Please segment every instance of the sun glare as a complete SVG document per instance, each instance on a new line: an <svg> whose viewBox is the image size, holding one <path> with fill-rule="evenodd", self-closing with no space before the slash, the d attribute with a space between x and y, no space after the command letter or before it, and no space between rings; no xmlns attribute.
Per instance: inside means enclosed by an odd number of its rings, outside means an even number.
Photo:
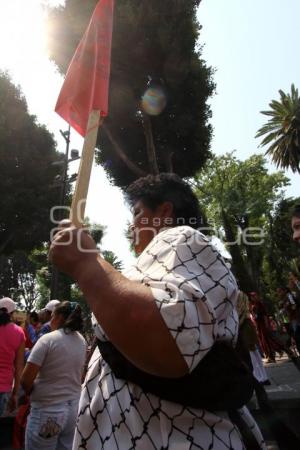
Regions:
<svg viewBox="0 0 300 450"><path fill-rule="evenodd" d="M40 2L36 0L27 1L21 0L9 0L1 2L0 11L0 45L1 67L6 68L11 72L18 72L27 68L32 62L42 58L46 54L45 39L43 29L44 25L43 12Z"/></svg>
<svg viewBox="0 0 300 450"><path fill-rule="evenodd" d="M54 109L55 103L62 80L61 76L58 74L53 63L48 58L46 44L46 11L44 7L48 5L57 6L63 3L63 0L0 0L0 71L8 71L14 83L20 85L27 101L30 112L36 115L40 122L50 126L51 129L58 128L58 120L55 116Z"/></svg>

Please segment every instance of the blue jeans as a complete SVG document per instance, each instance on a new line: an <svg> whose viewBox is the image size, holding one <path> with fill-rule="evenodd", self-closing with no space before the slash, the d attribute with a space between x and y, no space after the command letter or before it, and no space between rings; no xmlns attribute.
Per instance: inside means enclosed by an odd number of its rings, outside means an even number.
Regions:
<svg viewBox="0 0 300 450"><path fill-rule="evenodd" d="M71 450L73 441L77 416L78 404L79 400L73 400L54 405L36 408L32 406L27 422L25 437L25 450Z"/></svg>
<svg viewBox="0 0 300 450"><path fill-rule="evenodd" d="M7 403L9 399L10 393L11 392L0 392L0 417L2 416L6 408Z"/></svg>

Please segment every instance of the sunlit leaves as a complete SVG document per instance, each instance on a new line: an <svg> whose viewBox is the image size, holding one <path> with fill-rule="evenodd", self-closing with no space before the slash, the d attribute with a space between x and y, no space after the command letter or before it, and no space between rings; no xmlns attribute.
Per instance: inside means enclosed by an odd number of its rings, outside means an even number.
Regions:
<svg viewBox="0 0 300 450"><path fill-rule="evenodd" d="M199 172L196 178L197 193L199 197L207 207L209 217L217 222L220 222L220 211L223 210L233 217L238 225L242 226L246 216L255 218L255 220L264 215L271 210L280 192L288 183L288 179L280 172L269 174L266 167L264 158L260 155L254 155L244 161L239 161L232 152L220 157L215 157L209 161L203 170Z"/></svg>
<svg viewBox="0 0 300 450"><path fill-rule="evenodd" d="M267 146L266 154L270 155L274 163L279 167L286 169L290 168L294 172L300 172L300 100L298 91L292 83L291 92L287 94L279 89L280 101L272 100L269 105L271 109L267 111L262 111L262 114L270 118L267 123L258 130L256 137L264 137L260 145Z"/></svg>
<svg viewBox="0 0 300 450"><path fill-rule="evenodd" d="M228 250L231 254L233 259L233 267L244 289L258 288L259 280L261 276L265 249L264 245L254 246L246 245L244 241L238 239L240 233L253 227L263 231L267 234L270 215L278 202L282 197L284 187L288 185L289 181L282 172L268 173L263 155L253 155L245 161L239 160L233 152L212 159L207 164L197 175L194 186L201 205L205 209L208 219L212 226L224 232L224 239L228 243ZM233 246L232 242L237 242Z"/></svg>
<svg viewBox="0 0 300 450"><path fill-rule="evenodd" d="M55 176L60 169L50 163L59 157L55 149L55 143L52 135L45 127L38 124L34 116L31 116L27 110L26 102L18 88L14 85L6 74L0 72L0 213L0 253L10 254L14 249L21 250L30 250L44 241L49 239L49 231L53 225L50 221L50 208L59 203L59 192L57 188L52 188Z"/></svg>

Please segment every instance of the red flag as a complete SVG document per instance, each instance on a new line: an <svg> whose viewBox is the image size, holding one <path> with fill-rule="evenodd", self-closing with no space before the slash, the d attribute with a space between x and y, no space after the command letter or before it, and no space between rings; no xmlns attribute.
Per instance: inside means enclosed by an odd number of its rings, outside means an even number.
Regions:
<svg viewBox="0 0 300 450"><path fill-rule="evenodd" d="M89 115L92 110L100 110L102 118L108 114L108 105L109 85L113 18L114 0L100 0L97 4L87 29L76 50L69 67L60 93L56 104L55 111L75 129L79 133L85 137Z"/></svg>

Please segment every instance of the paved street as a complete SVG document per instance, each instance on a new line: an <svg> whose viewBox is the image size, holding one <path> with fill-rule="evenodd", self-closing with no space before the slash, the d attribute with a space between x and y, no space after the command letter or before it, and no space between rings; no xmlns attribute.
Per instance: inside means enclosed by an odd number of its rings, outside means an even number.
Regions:
<svg viewBox="0 0 300 450"><path fill-rule="evenodd" d="M300 437L300 372L288 358L284 357L279 359L276 364L267 364L266 369L272 385L265 387L273 407L279 412L281 417L290 428ZM5 419L0 419L0 450L13 450L8 444L10 436L12 432L12 424L11 420ZM278 450L276 443L272 442L272 436L270 436L264 426L263 420L254 396L250 405L252 412L262 429L268 445L268 450ZM300 450L296 448L294 450Z"/></svg>
<svg viewBox="0 0 300 450"><path fill-rule="evenodd" d="M276 363L272 364L266 364L265 366L271 385L265 387L271 404L284 422L300 439L300 429L299 425L300 421L300 372L296 367L294 363L290 361L286 356L282 358L278 358ZM269 445L268 448L271 450L277 450L278 448L276 444L272 444L273 437L269 434L269 430L266 429L263 416L260 411L256 400L254 396L251 402L251 410L256 419L257 420L266 440Z"/></svg>
<svg viewBox="0 0 300 450"><path fill-rule="evenodd" d="M270 398L275 405L280 403L282 407L285 402L289 402L289 405L293 404L297 404L299 407L300 395L300 372L295 366L293 362L289 361L287 357L285 357L278 360L276 364L268 364L265 366L270 380L272 382L271 386L266 386L266 390Z"/></svg>

